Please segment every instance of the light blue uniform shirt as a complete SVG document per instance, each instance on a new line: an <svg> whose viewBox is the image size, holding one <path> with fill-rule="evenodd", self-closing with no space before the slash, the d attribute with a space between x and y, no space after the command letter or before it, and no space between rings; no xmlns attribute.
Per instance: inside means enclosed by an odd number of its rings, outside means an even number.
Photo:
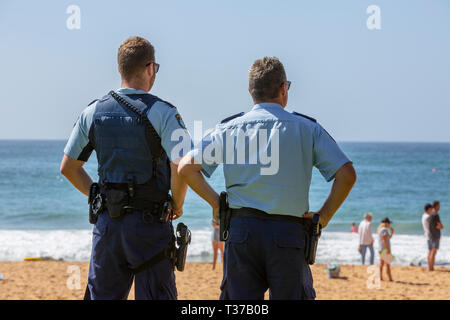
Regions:
<svg viewBox="0 0 450 320"><path fill-rule="evenodd" d="M300 216L309 211L309 204L308 199L313 167L316 167L327 181L331 181L338 169L350 161L330 135L316 121L285 111L280 105L273 103L262 103L256 105L248 112L227 122L218 124L212 132L206 135L191 153L202 166L202 173L209 178L219 164L223 164L223 169L230 207L234 208L249 207L259 209L271 214L279 214Z"/></svg>
<svg viewBox="0 0 450 320"><path fill-rule="evenodd" d="M171 158L173 148L179 144L179 139L184 139L190 143L190 136L176 109L161 101L156 101L148 113L148 118L161 139L162 146L170 160L177 160ZM93 117L97 103L93 103L84 110L74 126L72 132L64 150L64 153L71 158L78 160L87 161L92 151L89 145L89 131L93 121ZM115 92L122 95L137 94L149 94L147 92L130 88L120 88ZM181 151L175 158L177 158L182 155ZM180 134L173 134L177 129Z"/></svg>

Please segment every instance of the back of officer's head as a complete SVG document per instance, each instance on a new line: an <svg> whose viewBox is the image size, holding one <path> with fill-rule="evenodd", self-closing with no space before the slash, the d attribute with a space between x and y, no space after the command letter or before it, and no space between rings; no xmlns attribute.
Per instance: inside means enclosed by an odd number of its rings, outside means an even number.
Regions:
<svg viewBox="0 0 450 320"><path fill-rule="evenodd" d="M262 102L271 100L279 97L282 84L286 81L286 74L283 65L277 57L265 57L264 58L256 60L252 65L249 71L249 91L255 103L256 102Z"/></svg>
<svg viewBox="0 0 450 320"><path fill-rule="evenodd" d="M123 42L119 48L118 53L118 63L119 71L123 79L128 80L139 78L146 68L146 64L154 61L155 53L154 48L149 41L145 39L140 37L135 36L127 39Z"/></svg>

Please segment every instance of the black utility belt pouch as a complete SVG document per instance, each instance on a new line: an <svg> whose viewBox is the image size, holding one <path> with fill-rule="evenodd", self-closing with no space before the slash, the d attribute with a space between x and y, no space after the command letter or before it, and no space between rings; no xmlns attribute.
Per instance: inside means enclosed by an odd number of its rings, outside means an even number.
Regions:
<svg viewBox="0 0 450 320"><path fill-rule="evenodd" d="M112 219L120 219L123 215L128 205L129 198L127 190L113 189L105 189L106 203L106 208L109 214Z"/></svg>
<svg viewBox="0 0 450 320"><path fill-rule="evenodd" d="M147 202L137 206L137 209L143 211L143 222L147 224L152 224L155 220L160 223L166 223L168 222L172 212L172 205L171 200L167 200L164 202L158 203L154 202L150 203Z"/></svg>

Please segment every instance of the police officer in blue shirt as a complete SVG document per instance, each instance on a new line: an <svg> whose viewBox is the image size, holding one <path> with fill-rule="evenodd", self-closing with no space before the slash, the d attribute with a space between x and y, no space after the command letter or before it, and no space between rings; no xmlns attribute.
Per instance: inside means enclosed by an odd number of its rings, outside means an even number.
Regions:
<svg viewBox="0 0 450 320"><path fill-rule="evenodd" d="M296 113L290 113L285 110L290 83L286 78L284 67L278 59L265 57L254 62L249 71L249 91L254 101L254 106L249 112L237 114L224 120L209 134L203 138L201 143L181 160L178 167L179 174L186 180L190 187L211 205L214 219L218 221L219 197L202 176L210 177L219 164L223 165L228 200L232 215L225 251L221 299L263 299L268 288L271 299L315 299L311 271L305 260L306 229L314 213L309 211L308 196L313 167L317 168L328 182L334 180L330 194L319 211L321 224L324 229L347 196L356 180L356 175L351 162L328 133L312 118Z"/></svg>
<svg viewBox="0 0 450 320"><path fill-rule="evenodd" d="M89 195L91 187L95 185L83 166L95 149L97 155L99 180L100 209L93 231L92 251L85 299L126 299L134 278L136 299L177 299L173 262L169 258L173 242L173 227L167 216L170 212L170 201L173 207L172 218L180 217L188 185L179 178L171 150L179 141L172 141L171 135L178 130L185 134L188 140L189 135L175 107L155 96L148 93L152 87L159 67L155 60L154 49L150 42L140 37L131 37L123 42L118 51L118 63L122 81L121 88L92 103L85 109L76 123L65 149L60 171L82 194ZM170 189L172 199L168 198Z"/></svg>

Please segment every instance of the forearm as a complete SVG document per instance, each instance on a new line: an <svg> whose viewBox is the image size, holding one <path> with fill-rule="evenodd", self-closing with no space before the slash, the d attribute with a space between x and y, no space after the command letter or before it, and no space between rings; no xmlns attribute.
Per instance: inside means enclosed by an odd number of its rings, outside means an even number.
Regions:
<svg viewBox="0 0 450 320"><path fill-rule="evenodd" d="M342 167L336 174L331 191L327 199L324 203L322 207L319 211L320 217L320 222L324 228L327 225L349 194L356 180L356 175L353 168L351 164L347 164Z"/></svg>
<svg viewBox="0 0 450 320"><path fill-rule="evenodd" d="M187 156L183 158L179 165L178 172L186 182L192 190L198 194L202 198L209 203L212 208L219 208L219 195L215 191L208 183L203 176L201 172L201 166L198 164L193 164L191 156Z"/></svg>
<svg viewBox="0 0 450 320"><path fill-rule="evenodd" d="M215 191L208 183L200 172L193 172L193 173L185 177L187 184L202 198L209 203L212 208L215 208L219 206L219 195Z"/></svg>
<svg viewBox="0 0 450 320"><path fill-rule="evenodd" d="M78 168L80 169L76 169L65 172L63 174L75 188L76 188L82 193L87 196L89 196L89 191L93 181L89 175L84 169L85 168Z"/></svg>
<svg viewBox="0 0 450 320"><path fill-rule="evenodd" d="M61 174L65 176L73 186L79 190L79 191L89 197L89 191L91 186L93 182L91 178L88 173L84 170L83 166L85 162L78 160L73 159L66 155L64 155L61 164L60 170Z"/></svg>
<svg viewBox="0 0 450 320"><path fill-rule="evenodd" d="M188 186L187 184L181 177L177 172L178 168L174 163L170 163L171 169L171 187L172 199L175 207L178 208L182 208L184 203L185 198Z"/></svg>

